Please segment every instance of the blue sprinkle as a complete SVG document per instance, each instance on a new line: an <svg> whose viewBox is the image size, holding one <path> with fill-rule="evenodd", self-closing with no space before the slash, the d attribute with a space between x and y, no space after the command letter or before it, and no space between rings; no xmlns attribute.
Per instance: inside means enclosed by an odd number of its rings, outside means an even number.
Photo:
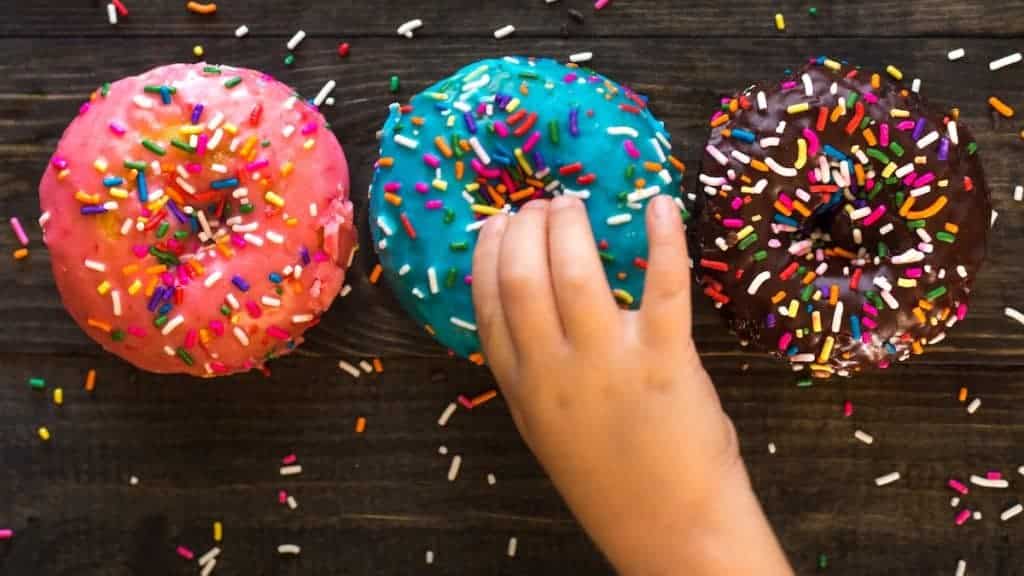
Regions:
<svg viewBox="0 0 1024 576"><path fill-rule="evenodd" d="M751 132L744 129L736 128L731 130L731 134L732 138L748 143L753 143L755 140L755 135Z"/></svg>
<svg viewBox="0 0 1024 576"><path fill-rule="evenodd" d="M854 340L860 341L862 336L860 318L856 315L851 315L850 318L851 330L851 334Z"/></svg>
<svg viewBox="0 0 1024 576"><path fill-rule="evenodd" d="M164 105L170 105L172 103L170 89L166 86L161 86L160 89L161 98Z"/></svg>
<svg viewBox="0 0 1024 576"><path fill-rule="evenodd" d="M889 354L896 354L897 351L895 347L892 343L888 342L886 342L884 346L884 347Z"/></svg>
<svg viewBox="0 0 1024 576"><path fill-rule="evenodd" d="M799 227L800 225L798 221L792 218L776 213L774 216L774 220L778 223L794 227Z"/></svg>
<svg viewBox="0 0 1024 576"><path fill-rule="evenodd" d="M232 279L232 283L240 290L247 293L250 288L250 284L244 280L241 276L235 275Z"/></svg>
<svg viewBox="0 0 1024 576"><path fill-rule="evenodd" d="M540 172L546 169L547 165L543 155L539 149L535 149L533 153L534 167L535 171Z"/></svg>
<svg viewBox="0 0 1024 576"><path fill-rule="evenodd" d="M826 143L823 148L824 151L827 156L840 160L846 160L849 158L837 149L832 146Z"/></svg>
<svg viewBox="0 0 1024 576"><path fill-rule="evenodd" d="M796 356L799 352L799 348L795 345L791 345L786 351L786 355L792 357L792 356Z"/></svg>
<svg viewBox="0 0 1024 576"><path fill-rule="evenodd" d="M224 179L213 181L210 185L212 189L217 190L236 187L240 184L238 178L227 178L229 179Z"/></svg>
<svg viewBox="0 0 1024 576"><path fill-rule="evenodd" d="M279 273L273 272L269 274L269 279L272 283L276 284L280 284L282 282L282 278Z"/></svg>
<svg viewBox="0 0 1024 576"><path fill-rule="evenodd" d="M157 312L160 315L165 315L169 313L173 309L173 305L169 302L162 305Z"/></svg>
<svg viewBox="0 0 1024 576"><path fill-rule="evenodd" d="M103 179L103 185L108 188L122 185L124 182L123 178L119 177L107 177Z"/></svg>
<svg viewBox="0 0 1024 576"><path fill-rule="evenodd" d="M137 171L137 192L140 202L148 202L149 197L148 193L148 189L145 177L145 173L142 171Z"/></svg>

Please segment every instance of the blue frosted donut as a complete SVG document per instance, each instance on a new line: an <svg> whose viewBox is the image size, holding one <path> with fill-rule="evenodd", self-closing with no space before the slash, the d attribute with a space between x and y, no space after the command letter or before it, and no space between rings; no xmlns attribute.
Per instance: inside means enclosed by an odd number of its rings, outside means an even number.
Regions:
<svg viewBox="0 0 1024 576"><path fill-rule="evenodd" d="M594 72L548 60L508 58L476 62L414 97L407 106L393 105L381 135L381 151L370 192L370 225L384 274L404 308L444 345L459 355L482 362L471 294L473 253L478 231L488 217L502 211L512 213L531 199L571 193L584 199L613 294L623 307L639 307L647 253L644 211L648 199L660 193L673 195L683 211L680 195L683 164L671 155L670 137L648 109L646 99Z"/></svg>

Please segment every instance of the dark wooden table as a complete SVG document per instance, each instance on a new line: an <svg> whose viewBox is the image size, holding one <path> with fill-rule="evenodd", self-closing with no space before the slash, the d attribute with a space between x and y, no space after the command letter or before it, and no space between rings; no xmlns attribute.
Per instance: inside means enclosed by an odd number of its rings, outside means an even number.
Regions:
<svg viewBox="0 0 1024 576"><path fill-rule="evenodd" d="M815 573L822 553L832 574L953 574L957 559L968 559L969 574L1024 574L1024 519L1000 523L998 513L1021 497L1024 328L1003 317L1004 305L1024 306L1021 285L1024 227L1010 190L1024 179L1021 122L996 121L984 101L993 94L1024 111L1024 64L990 74L987 61L1023 48L1024 2L956 2L929 0L823 1L813 17L804 1L616 0L599 14L585 1L440 2L272 0L224 1L215 17L187 13L182 0L125 0L132 14L111 28L99 0L2 0L0 32L0 215L32 223L38 215L36 183L66 123L98 84L172 61L191 61L192 45L203 44L209 60L263 69L311 95L329 78L338 80L337 104L325 111L351 160L354 191L367 189L374 157L374 133L386 116L389 76L401 76L403 98L474 59L513 53L566 58L571 52L594 51L594 67L652 97L652 106L672 131L694 180L708 115L720 97L755 79L773 78L812 55L831 54L879 69L891 63L923 81L923 90L937 106L957 106L978 137L1000 219L969 319L931 354L884 372L798 389L787 367L741 351L704 300L697 303L696 339L737 427L757 490L798 572ZM354 293L338 302L298 354L270 365L273 373L209 381L147 375L100 351L63 311L36 225L30 225L33 252L26 262L9 258L17 243L5 225L0 236L0 427L0 526L17 530L14 541L0 543L0 573L8 575L188 575L199 570L175 555L176 545L207 551L215 519L224 522L224 550L215 574L607 574L610 570L576 524L518 437L501 400L456 413L446 429L436 425L440 412L459 394L473 395L495 387L487 371L450 358L404 316L384 286L371 286L365 278L374 262L366 250L350 275ZM1010 474L1010 491L974 490L966 501L985 518L955 528L946 479L989 470ZM337 368L337 360L383 357L386 372L354 380ZM300 27L309 33L293 67L284 66L285 42ZM305 472L292 480L278 476L278 459L297 452ZM395 37L397 25L418 16L427 22L414 41ZM961 384L984 403L972 417L955 397ZM441 445L464 459L457 482L446 481L450 457L438 454ZM302 545L299 559L279 560L275 548L284 542ZM287 489L301 504L294 512L276 502L278 489ZM81 389L87 369L98 370L98 385L92 397ZM904 478L878 489L872 479L895 470ZM57 409L48 398L55 385L65 388L65 405ZM518 31L497 42L491 32L510 22ZM873 447L851 438L858 427L875 435ZM30 390L29 377L46 378L47 392ZM949 63L946 52L965 47L967 59ZM334 52L340 40L353 44L348 60ZM510 536L520 543L515 559L504 553ZM787 31L774 30L776 11L786 14ZM570 7L586 15L582 26L566 16ZM853 418L841 417L845 399L856 405ZM232 36L241 23L252 30L243 41ZM42 424L54 435L46 444L35 433ZM359 416L368 418L364 435L352 431ZM428 548L437 556L432 567L423 562Z"/></svg>

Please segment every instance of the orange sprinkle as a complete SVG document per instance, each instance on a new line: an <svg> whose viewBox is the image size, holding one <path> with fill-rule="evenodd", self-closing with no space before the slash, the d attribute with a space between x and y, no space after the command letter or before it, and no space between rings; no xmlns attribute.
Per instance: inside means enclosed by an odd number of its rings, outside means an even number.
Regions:
<svg viewBox="0 0 1024 576"><path fill-rule="evenodd" d="M1014 109L998 98L993 96L988 99L989 105L997 112L1004 117L1009 118L1014 116Z"/></svg>
<svg viewBox="0 0 1024 576"><path fill-rule="evenodd" d="M383 157L378 160L378 166L385 167L389 168L393 166L394 162L394 158L390 157Z"/></svg>
<svg viewBox="0 0 1024 576"><path fill-rule="evenodd" d="M15 260L21 260L27 258L29 254L29 250L26 248L22 248L14 251L13 256Z"/></svg>
<svg viewBox="0 0 1024 576"><path fill-rule="evenodd" d="M811 215L811 211L800 201L797 200L792 202L794 209L798 212L805 217L809 217Z"/></svg>
<svg viewBox="0 0 1024 576"><path fill-rule="evenodd" d="M373 366L376 373L383 373L383 366L381 358L374 358L372 361Z"/></svg>
<svg viewBox="0 0 1024 576"><path fill-rule="evenodd" d="M390 192L385 192L384 196L386 201L390 204L397 206L401 206L402 202L402 197Z"/></svg>
<svg viewBox="0 0 1024 576"><path fill-rule="evenodd" d="M875 73L871 75L871 84L872 88L877 90L880 86L880 78L879 74Z"/></svg>
<svg viewBox="0 0 1024 576"><path fill-rule="evenodd" d="M917 320L923 325L927 325L927 320L925 315L923 311L918 307L913 308L913 313Z"/></svg>
<svg viewBox="0 0 1024 576"><path fill-rule="evenodd" d="M383 270L381 264L377 263L371 272L370 277L369 275L369 280L371 284L375 284L378 282Z"/></svg>
<svg viewBox="0 0 1024 576"><path fill-rule="evenodd" d="M722 114L711 120L710 127L717 127L722 125L729 121L730 117L728 114Z"/></svg>
<svg viewBox="0 0 1024 576"><path fill-rule="evenodd" d="M968 391L967 387L960 387L958 395L958 399L961 403L966 402L968 393Z"/></svg>
<svg viewBox="0 0 1024 576"><path fill-rule="evenodd" d="M286 178L292 171L295 165L289 161L284 163L283 163L280 169L281 175Z"/></svg>
<svg viewBox="0 0 1024 576"><path fill-rule="evenodd" d="M766 173L770 171L769 167L761 161L757 159L752 159L750 163L751 167L761 172L766 172Z"/></svg>
<svg viewBox="0 0 1024 576"><path fill-rule="evenodd" d="M924 350L919 340L915 340L911 346L913 354L918 355L923 354Z"/></svg>
<svg viewBox="0 0 1024 576"><path fill-rule="evenodd" d="M363 417L358 417L356 421L355 428L355 433L361 434L365 431L366 427L366 419Z"/></svg>
<svg viewBox="0 0 1024 576"><path fill-rule="evenodd" d="M831 306L835 306L838 303L840 295L840 290L838 285L832 284L829 291L829 302Z"/></svg>
<svg viewBox="0 0 1024 576"><path fill-rule="evenodd" d="M784 291L780 291L773 295L773 296L771 300L773 304L777 304L783 300L786 296L786 292Z"/></svg>
<svg viewBox="0 0 1024 576"><path fill-rule="evenodd" d="M425 122L424 118L420 117L412 117L411 119L411 123L417 126L423 126Z"/></svg>
<svg viewBox="0 0 1024 576"><path fill-rule="evenodd" d="M95 389L96 377L96 370L90 369L87 374L84 386L85 391L91 392Z"/></svg>
<svg viewBox="0 0 1024 576"><path fill-rule="evenodd" d="M511 201L517 202L530 197L534 195L536 191L533 187L529 187L520 190L514 193L510 196Z"/></svg>
<svg viewBox="0 0 1024 576"><path fill-rule="evenodd" d="M436 335L436 332L431 325L427 324L428 325L424 325L424 330L429 334L432 336Z"/></svg>
<svg viewBox="0 0 1024 576"><path fill-rule="evenodd" d="M189 1L186 6L188 10L194 13L205 15L214 14L217 10L217 6L215 3L203 4L193 1Z"/></svg>
<svg viewBox="0 0 1024 576"><path fill-rule="evenodd" d="M866 181L866 176L863 168L861 164L857 163L855 166L855 173L858 185L863 186Z"/></svg>
<svg viewBox="0 0 1024 576"><path fill-rule="evenodd" d="M739 107L739 103L737 99L734 98L730 100L729 107L730 112L734 112L738 111Z"/></svg>
<svg viewBox="0 0 1024 576"><path fill-rule="evenodd" d="M470 355L469 354L468 358L472 363L481 366L485 364L485 360L483 355L479 353L474 353Z"/></svg>
<svg viewBox="0 0 1024 576"><path fill-rule="evenodd" d="M158 275L163 273L167 271L167 265L157 265L151 266L145 269L145 273L152 275Z"/></svg>
<svg viewBox="0 0 1024 576"><path fill-rule="evenodd" d="M497 396L497 390L492 389L477 396L471 399L470 403L472 407L476 407L485 403L491 400Z"/></svg>
<svg viewBox="0 0 1024 576"><path fill-rule="evenodd" d="M946 231L950 232L952 234L957 234L959 231L959 226L956 224L951 222L947 222L944 227Z"/></svg>
<svg viewBox="0 0 1024 576"><path fill-rule="evenodd" d="M85 192L80 190L75 193L74 198L81 203L86 204L95 205L100 203L100 199L99 195L92 194L88 194Z"/></svg>
<svg viewBox="0 0 1024 576"><path fill-rule="evenodd" d="M912 212L908 210L905 217L910 220L918 220L930 218L936 214L944 208L948 201L947 196L941 196L935 200L931 206L923 210ZM913 200L913 196L907 201ZM901 208L901 213L904 211Z"/></svg>
<svg viewBox="0 0 1024 576"><path fill-rule="evenodd" d="M110 324L91 318L90 317L87 321L88 326L96 328L108 333L112 331L112 328Z"/></svg>
<svg viewBox="0 0 1024 576"><path fill-rule="evenodd" d="M934 305L930 302L925 299L920 299L918 305L922 310L929 311L933 309Z"/></svg>
<svg viewBox="0 0 1024 576"><path fill-rule="evenodd" d="M868 146L876 146L877 142L876 138L873 132L870 128L866 128L861 132Z"/></svg>
<svg viewBox="0 0 1024 576"><path fill-rule="evenodd" d="M453 152L448 144L446 143L444 138L440 136L437 136L434 141L435 145L440 152L447 158L452 158Z"/></svg>
<svg viewBox="0 0 1024 576"><path fill-rule="evenodd" d="M464 163L461 161L457 161L455 164L455 173L456 179L462 181L465 171Z"/></svg>
<svg viewBox="0 0 1024 576"><path fill-rule="evenodd" d="M685 164L674 156L669 156L669 161L677 170L681 172L685 172Z"/></svg>
<svg viewBox="0 0 1024 576"><path fill-rule="evenodd" d="M811 284L817 276L814 271L810 271L805 274L802 280L802 284L807 285Z"/></svg>

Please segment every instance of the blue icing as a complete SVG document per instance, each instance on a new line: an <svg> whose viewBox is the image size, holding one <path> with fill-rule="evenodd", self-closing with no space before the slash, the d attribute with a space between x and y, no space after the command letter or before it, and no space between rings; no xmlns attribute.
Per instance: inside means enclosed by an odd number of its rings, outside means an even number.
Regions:
<svg viewBox="0 0 1024 576"><path fill-rule="evenodd" d="M542 197L565 193L588 194L586 204L612 289L623 306L638 308L643 288L643 266L647 251L644 212L649 197L659 192L679 196L682 174L671 154L668 134L647 109L645 99L600 75L547 60L508 58L476 62L412 98L408 107L393 106L382 132L381 154L370 190L370 223L374 243L387 279L403 307L422 325L428 326L442 344L465 358L481 351L471 294L472 255L477 236L478 212L498 209L486 186L504 189L505 210L514 210L528 201L529 179ZM457 163L463 164L463 179L457 179ZM571 170L576 162L583 164L577 173ZM415 237L408 231L403 217L410 223ZM509 181L517 192L509 194Z"/></svg>

